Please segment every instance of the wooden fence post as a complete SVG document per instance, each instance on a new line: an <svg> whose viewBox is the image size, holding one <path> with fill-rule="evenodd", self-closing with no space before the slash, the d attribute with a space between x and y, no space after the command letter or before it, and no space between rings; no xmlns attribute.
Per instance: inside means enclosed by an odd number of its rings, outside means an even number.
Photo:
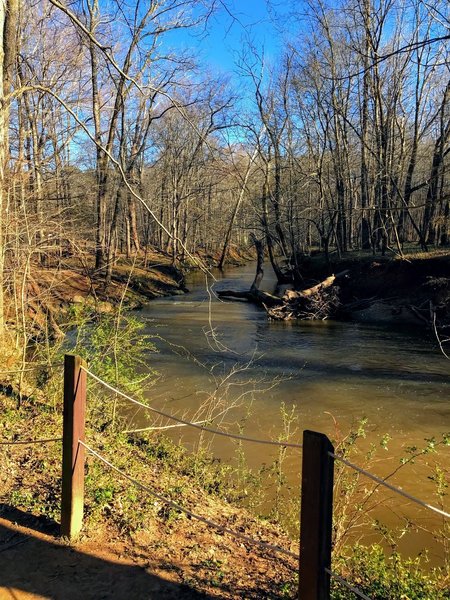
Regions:
<svg viewBox="0 0 450 600"><path fill-rule="evenodd" d="M333 491L334 459L329 453L335 450L326 435L306 430L303 435L302 481L301 498L300 558L299 573L299 600L329 600L330 594L330 575L324 570L331 567L332 514L333 510Z"/></svg>
<svg viewBox="0 0 450 600"><path fill-rule="evenodd" d="M64 390L62 478L61 523L61 535L71 539L77 536L81 530L82 524L84 501L84 478L85 450L83 446L79 444L79 440L84 441L86 392L86 372L80 368L84 363L79 356L65 355L64 366Z"/></svg>

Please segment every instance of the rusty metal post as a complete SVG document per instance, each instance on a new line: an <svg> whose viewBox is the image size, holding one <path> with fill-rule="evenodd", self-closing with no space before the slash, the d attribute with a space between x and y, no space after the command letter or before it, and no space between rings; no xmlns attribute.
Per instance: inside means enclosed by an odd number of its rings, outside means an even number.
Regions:
<svg viewBox="0 0 450 600"><path fill-rule="evenodd" d="M324 569L331 569L331 553L333 498L334 460L330 453L334 453L334 448L325 434L305 430L303 436L302 481L301 500L300 558L299 573L299 600L329 600L330 594L330 576Z"/></svg>
<svg viewBox="0 0 450 600"><path fill-rule="evenodd" d="M79 356L65 355L64 366L64 390L62 478L61 523L61 535L72 539L78 535L82 527L84 500L84 480L85 450L83 446L79 444L79 440L84 441L85 423L86 389L86 372L80 368L84 364Z"/></svg>

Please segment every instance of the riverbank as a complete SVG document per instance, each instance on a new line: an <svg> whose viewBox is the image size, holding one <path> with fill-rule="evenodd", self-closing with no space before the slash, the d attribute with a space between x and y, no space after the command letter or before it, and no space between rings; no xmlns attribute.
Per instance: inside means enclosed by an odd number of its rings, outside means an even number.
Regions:
<svg viewBox="0 0 450 600"><path fill-rule="evenodd" d="M333 254L328 263L323 255L305 257L301 266L302 275L309 280L322 280L332 273L348 271L346 277L339 281L341 302L344 306L343 316L368 321L408 323L426 325L430 325L430 303L439 320L446 324L450 321L450 251L446 249L429 252L409 252L403 257L374 255L368 252L349 252L339 257Z"/></svg>
<svg viewBox="0 0 450 600"><path fill-rule="evenodd" d="M15 396L31 395L36 386L28 381L27 374L40 368L44 371L51 366L51 356L57 353L67 334L87 322L98 321L103 315L110 316L141 309L156 298L182 296L188 292L185 283L186 274L200 272L201 264L206 269L213 269L220 257L203 251L196 253L195 260L175 266L169 254L149 248L131 259L124 256L116 257L110 280L106 282L104 273L95 271L92 253L81 253L77 256L48 257L44 263L35 262L9 286L5 299L7 319L4 335L0 342L0 361L4 367L0 374L0 389ZM238 251L232 246L229 253L229 263L234 267L251 259L251 252Z"/></svg>
<svg viewBox="0 0 450 600"><path fill-rule="evenodd" d="M298 545L278 527L266 520L256 518L237 504L241 493L228 466L217 461L204 450L192 454L157 433L132 436L101 428L95 418L99 407L90 402L86 442L118 468L158 494L219 525L219 530L192 518L132 484L91 456L86 465L84 526L79 539L69 543L59 537L61 470L61 449L59 441L29 445L0 445L0 506L0 599L5 600L74 600L103 598L109 600L163 598L206 599L210 598L287 600L297 598ZM387 557L379 547L364 548L357 545L334 556L333 568L374 599L413 597L419 600L448 599L449 582L447 569L422 572L419 560L403 561L395 551ZM18 408L12 398L0 396L2 416L1 440L12 440L59 438L61 434L61 409L59 401L51 405L45 400L27 401ZM235 531L239 534L294 554L287 556L232 536L220 527ZM334 583L331 596L332 600L351 600L352 594Z"/></svg>
<svg viewBox="0 0 450 600"><path fill-rule="evenodd" d="M68 307L74 304L88 304L100 312L111 312L113 307L122 304L124 308L138 308L149 300L166 295L185 294L184 277L182 270L174 266L169 257L157 252L148 252L147 255L129 259L121 257L114 266L110 282L106 283L103 274L96 273L93 264L82 262L75 259L68 259L59 263L56 267L33 267L33 278L28 285L29 303L37 316L41 307L41 320L44 316L49 310L56 321L61 322Z"/></svg>
<svg viewBox="0 0 450 600"><path fill-rule="evenodd" d="M397 255L379 256L371 252L353 251L341 255L333 254L326 256L320 253L299 256L297 265L280 271L286 282L278 287L274 293L270 293L264 275L264 253L260 245L255 282L249 289L224 289L217 292L221 299L245 300L264 308L269 319L276 321L331 320L348 320L384 323L397 323L442 328L450 325L450 251L446 249L423 253L411 252L401 257ZM297 283L288 283L291 279Z"/></svg>
<svg viewBox="0 0 450 600"><path fill-rule="evenodd" d="M0 472L0 550L2 557L0 584L0 598L26 599L47 597L56 600L107 598L118 600L128 598L293 598L295 587L296 560L247 543L193 519L137 488L98 462L88 459L86 474L85 523L80 540L70 544L58 538L61 462L59 441L45 444L0 446L2 468ZM227 468L203 453L193 456L163 437L156 435L127 436L108 431L100 432L92 419L88 423L87 442L117 466L159 494L174 500L189 510L238 533L295 552L297 546L276 526L251 516L249 512L232 504L238 490L227 477ZM2 396L0 400L0 409L3 415L1 438L11 440L60 437L61 433L60 405L51 406L44 401L26 402L18 409L12 399ZM90 416L96 413L90 405Z"/></svg>
<svg viewBox="0 0 450 600"><path fill-rule="evenodd" d="M127 310L141 308L149 301L162 296L182 295L188 291L185 285L185 274L193 270L199 270L202 264L207 269L216 267L220 256L202 251L197 252L194 257L175 266L170 256L165 253L150 248L137 256L130 258L123 256L116 258L110 280L106 283L104 274L96 272L92 259L81 256L64 258L59 257L57 261L44 265L35 264L22 283L21 299L12 297L9 301L8 322L9 326L16 327L19 320L18 314L22 311L26 311L26 320L30 322L33 330L37 335L43 331L52 335L64 335L67 313L73 305L85 305L98 313L112 312L118 305ZM232 247L229 251L228 262L229 266L239 266L252 259L252 252L240 251Z"/></svg>

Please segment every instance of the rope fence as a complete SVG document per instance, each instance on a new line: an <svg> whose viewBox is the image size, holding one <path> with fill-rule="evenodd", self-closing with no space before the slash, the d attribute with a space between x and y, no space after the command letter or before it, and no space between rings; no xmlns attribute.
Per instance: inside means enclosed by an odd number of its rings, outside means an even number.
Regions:
<svg viewBox="0 0 450 600"><path fill-rule="evenodd" d="M230 433L206 426L201 423L194 423L148 405L134 398L111 385L93 373L83 364L79 369L110 391L122 397L133 404L177 423L216 435L247 442L287 448L303 448L302 485L302 503L300 549L300 596L306 600L328 598L331 579L336 581L363 600L372 600L365 593L331 570L331 555L334 461L338 461L382 486L435 513L446 518L450 517L449 513L422 500L351 462L336 453L325 435L304 431L304 443L300 444L262 439ZM222 526L185 508L134 479L80 440L79 443L99 460L141 489L190 517L252 545L257 545L268 550L298 559L298 555L280 547L265 543ZM320 534L323 524L325 522L325 534ZM316 552L318 543L321 552Z"/></svg>
<svg viewBox="0 0 450 600"><path fill-rule="evenodd" d="M166 418L173 420L183 425L195 428L212 434L248 442L267 445L295 448L302 448L301 444L261 439L226 432L216 429L210 428L200 424L190 422L155 408L137 400L107 383L84 366L80 367L90 376L99 383L111 391L121 396L132 403ZM339 461L376 482L381 485L421 506L450 519L450 514L421 500L399 488L390 484L385 480L377 476L350 462L341 456L333 453L329 453L332 458Z"/></svg>
<svg viewBox="0 0 450 600"><path fill-rule="evenodd" d="M365 594L358 588L350 584L342 577L336 573L325 567L325 572L333 579L337 581L346 588L355 594L355 595L364 600L373 600Z"/></svg>
<svg viewBox="0 0 450 600"><path fill-rule="evenodd" d="M177 422L185 426L189 426L205 432L242 441L287 448L302 448L301 444L254 438L226 432L220 430L207 427L175 416L148 405L135 399L118 389L112 386L90 371L82 365L81 369L87 374L99 383L111 391L119 395L132 403L161 416Z"/></svg>
<svg viewBox="0 0 450 600"><path fill-rule="evenodd" d="M205 421L194 423L148 405L134 398L111 385L90 371L80 357L66 355L64 365L64 391L63 436L29 440L0 440L0 446L43 444L62 441L63 450L62 459L61 534L71 539L75 538L82 530L84 503L85 453L89 454L143 492L149 494L164 504L207 526L251 546L299 560L299 597L303 600L328 600L330 596L330 581L335 581L363 600L372 600L365 593L331 569L333 515L333 500L335 461L339 462L404 498L445 518L450 518L449 513L418 498L386 481L389 476L384 479L373 474L336 453L332 444L325 434L304 430L302 444L257 438L231 433L203 425ZM85 428L87 375L107 389L135 405L182 425L213 434L245 442L288 448L302 449L300 537L300 549L296 552L258 539L227 527L194 512L139 481L117 466L85 442Z"/></svg>
<svg viewBox="0 0 450 600"><path fill-rule="evenodd" d="M260 541L225 527L195 513L175 502L163 496L157 492L133 478L123 471L114 465L104 457L84 443L83 441L79 440L79 444L83 446L87 451L105 464L110 468L135 485L139 488L155 497L162 502L194 519L220 531L242 540L247 543L252 545L256 545L265 549L289 556L298 559L298 553L294 553L275 545Z"/></svg>
<svg viewBox="0 0 450 600"><path fill-rule="evenodd" d="M4 441L0 441L0 445L24 445L39 444L43 444L53 442L61 442L63 438L61 437L57 437L59 438L52 438L32 440L26 440Z"/></svg>
<svg viewBox="0 0 450 600"><path fill-rule="evenodd" d="M379 477L352 463L341 456L331 453L329 454L332 458L341 462L347 466L369 478L379 484L421 506L447 518L450 518L450 514L445 511L427 503L421 500L399 488L387 482L386 480Z"/></svg>

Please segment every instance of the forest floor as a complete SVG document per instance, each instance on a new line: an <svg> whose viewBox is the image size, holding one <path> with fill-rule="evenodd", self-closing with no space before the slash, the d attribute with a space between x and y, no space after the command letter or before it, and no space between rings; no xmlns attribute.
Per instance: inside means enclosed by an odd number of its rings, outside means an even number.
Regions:
<svg viewBox="0 0 450 600"><path fill-rule="evenodd" d="M2 557L0 568L0 600L95 600L104 599L125 600L225 598L289 598L294 587L291 583L295 569L295 559L280 560L265 552L254 550L206 527L187 521L176 527L163 526L159 523L150 524L147 530L130 537L121 535L117 529L99 526L83 535L79 542L69 544L58 538L56 525L34 517L18 509L3 507L0 519L0 550ZM239 513L240 528L258 533L267 528L253 524ZM208 513L214 518L223 520L223 508L209 502ZM227 506L228 520L234 512ZM265 532L265 539L275 537Z"/></svg>

